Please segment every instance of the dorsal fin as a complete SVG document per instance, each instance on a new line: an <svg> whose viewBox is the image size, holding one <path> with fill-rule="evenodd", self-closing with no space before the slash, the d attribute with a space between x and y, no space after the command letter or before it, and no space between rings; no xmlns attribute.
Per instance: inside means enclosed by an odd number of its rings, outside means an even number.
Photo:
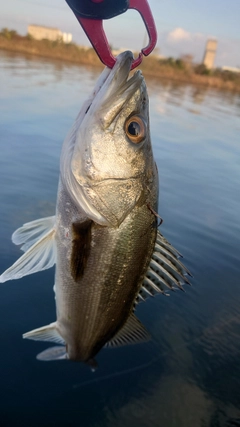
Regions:
<svg viewBox="0 0 240 427"><path fill-rule="evenodd" d="M75 281L79 280L83 276L84 270L86 266L87 260L89 256L91 243L91 234L92 220L87 220L81 223L76 223L78 222L72 224L72 230L73 238L72 242L71 263L71 274Z"/></svg>
<svg viewBox="0 0 240 427"><path fill-rule="evenodd" d="M153 296L159 293L169 296L164 292L168 289L174 290L178 288L178 289L184 290L182 285L190 283L186 276L191 274L189 271L179 260L180 253L165 239L158 230L155 246L150 263L143 282L142 287L136 299L136 303L146 299L149 295Z"/></svg>

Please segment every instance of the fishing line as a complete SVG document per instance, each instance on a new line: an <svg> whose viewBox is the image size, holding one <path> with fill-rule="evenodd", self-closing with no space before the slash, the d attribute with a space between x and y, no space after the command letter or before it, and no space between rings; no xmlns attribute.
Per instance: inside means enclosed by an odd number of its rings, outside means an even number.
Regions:
<svg viewBox="0 0 240 427"><path fill-rule="evenodd" d="M154 357L149 361L132 368L125 369L121 371L116 371L110 374L96 378L84 381L78 384L72 386L75 389L92 384L93 384L110 379L116 377L145 369L152 365L161 359L161 357L165 357L169 355L172 351L176 351L185 348L191 344L195 343L198 341L200 341L204 334L203 332L201 335L186 343L184 343L175 347L173 348L175 349L165 351L160 354L159 355ZM157 346L157 341L153 339L152 342L158 351L159 349Z"/></svg>
<svg viewBox="0 0 240 427"><path fill-rule="evenodd" d="M110 374L96 378L84 381L78 384L74 385L73 386L74 389L76 389L87 385L96 383L109 379L122 375L123 375L134 372L140 370L141 370L150 366L154 363L155 359L157 360L160 357L155 357L150 361L142 364L136 367L125 369L121 371L116 371Z"/></svg>
<svg viewBox="0 0 240 427"><path fill-rule="evenodd" d="M125 369L121 371L117 371L107 375L87 380L73 386L74 389L76 389L87 385L96 383L110 379L116 377L145 369L157 362L163 357L169 356L171 352L172 353L187 347L191 345L201 341L204 336L207 338L208 334L207 331L203 331L202 333L194 338L188 342L183 343L169 350L166 350L162 352L157 356L154 357L149 361L132 368ZM240 317L235 315L230 317L227 321L218 323L217 326L213 327L212 329L216 335L221 331L224 326L231 324L236 318ZM152 339L151 344L153 344L157 351L159 351L159 344L156 339ZM218 368L221 369L221 367Z"/></svg>

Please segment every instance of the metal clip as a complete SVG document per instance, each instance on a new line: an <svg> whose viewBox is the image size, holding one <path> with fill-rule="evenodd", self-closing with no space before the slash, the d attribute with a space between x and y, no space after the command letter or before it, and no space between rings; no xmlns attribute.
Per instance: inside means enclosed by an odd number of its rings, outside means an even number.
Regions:
<svg viewBox="0 0 240 427"><path fill-rule="evenodd" d="M91 19L80 16L76 11L74 13L100 59L104 64L110 68L114 66L116 59L113 55L110 49L109 44L104 31L103 26L102 19ZM136 68L142 61L143 55L147 56L151 53L155 46L157 41L157 33L153 17L149 6L147 0L129 0L128 9L134 9L138 11L142 17L144 23L149 37L149 42L147 46L140 51L138 58L134 59L132 65L131 69ZM103 0L91 0L96 2L100 2Z"/></svg>

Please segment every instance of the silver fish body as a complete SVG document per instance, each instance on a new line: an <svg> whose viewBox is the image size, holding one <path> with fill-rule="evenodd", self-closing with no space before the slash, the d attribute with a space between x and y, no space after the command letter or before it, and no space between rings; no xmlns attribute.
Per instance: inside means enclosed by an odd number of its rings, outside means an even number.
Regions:
<svg viewBox="0 0 240 427"><path fill-rule="evenodd" d="M129 78L132 56L131 52L125 52L118 57L116 64L112 70L106 69L100 77L91 96L84 105L63 145L56 213L55 217L34 221L23 226L13 234L13 243L23 244L24 255L0 277L2 282L48 268L56 262L55 286L57 321L49 325L24 334L24 338L56 342L64 346L50 348L39 355L40 360L50 360L66 358L94 364L93 358L104 345L120 345L148 340L149 335L133 313L138 300L175 286L182 288L188 272L178 259L178 252L157 232L158 175L152 152L149 127L148 99L146 86L140 71Z"/></svg>
<svg viewBox="0 0 240 427"><path fill-rule="evenodd" d="M71 170L75 173L74 177L84 188L84 195L101 216L101 220L94 218L91 211L86 213L81 207L77 207L65 185L64 169L70 171L69 167L62 168L58 196L56 237L57 249L56 286L57 330L67 343L68 355L70 359L87 361L93 357L105 343L111 340L122 328L132 313L135 301L139 292L151 258L156 238L156 219L149 208L157 209L158 183L156 166L153 159L149 132L148 101L145 83L140 73L134 75L130 86L128 79L132 56L128 51L118 59L117 65L110 73L102 89L111 93L105 98L101 96L95 106L91 105L87 113L90 117L85 126L91 129L91 135L82 149L82 134L79 146L74 145ZM130 115L139 116L145 123L143 139L140 143L132 143L126 135L124 124ZM64 148L62 166L66 160ZM127 101L123 86L127 87ZM75 145L79 142L77 130ZM86 163L82 163L85 153Z"/></svg>
<svg viewBox="0 0 240 427"><path fill-rule="evenodd" d="M87 361L95 355L105 343L111 340L124 325L133 311L135 302L140 289L151 258L156 238L156 231L155 218L146 205L141 203L131 211L123 222L117 227L105 227L90 221L80 222L72 222L66 215L56 233L57 245L57 259L59 266L56 270L56 293L57 319L57 329L68 345L68 355L70 359ZM84 249L87 254L85 261L76 259L84 239ZM74 243L64 245L66 239ZM65 229L69 230L67 239Z"/></svg>

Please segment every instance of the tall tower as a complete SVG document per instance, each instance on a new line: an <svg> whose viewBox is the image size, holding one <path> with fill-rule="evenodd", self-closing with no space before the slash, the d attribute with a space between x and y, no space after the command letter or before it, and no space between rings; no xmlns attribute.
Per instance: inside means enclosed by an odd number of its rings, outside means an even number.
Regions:
<svg viewBox="0 0 240 427"><path fill-rule="evenodd" d="M203 63L208 69L212 69L214 65L214 63L217 47L217 40L211 39L209 39L206 44L205 52L203 60Z"/></svg>

